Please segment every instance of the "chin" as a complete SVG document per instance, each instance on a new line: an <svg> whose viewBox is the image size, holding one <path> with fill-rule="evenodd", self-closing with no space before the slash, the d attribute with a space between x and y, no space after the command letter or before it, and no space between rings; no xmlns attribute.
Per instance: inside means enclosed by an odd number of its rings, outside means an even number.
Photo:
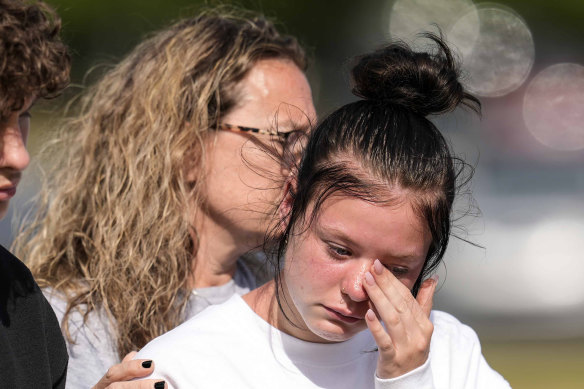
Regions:
<svg viewBox="0 0 584 389"><path fill-rule="evenodd" d="M355 326L351 328L348 328L332 322L326 322L310 328L310 329L315 335L322 339L326 342L342 342L350 339L360 332L364 330L367 326Z"/></svg>

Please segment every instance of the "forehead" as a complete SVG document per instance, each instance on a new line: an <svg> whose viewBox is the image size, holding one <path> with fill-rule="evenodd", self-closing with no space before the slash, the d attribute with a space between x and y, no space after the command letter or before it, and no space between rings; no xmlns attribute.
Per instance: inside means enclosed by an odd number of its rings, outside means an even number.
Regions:
<svg viewBox="0 0 584 389"><path fill-rule="evenodd" d="M417 214L409 201L403 197L390 203L375 203L351 196L336 194L324 200L310 228L331 239L339 239L349 243L353 246L378 257L407 258L416 259L425 257L431 242L431 234L425 220Z"/></svg>
<svg viewBox="0 0 584 389"><path fill-rule="evenodd" d="M239 98L235 107L222 120L230 124L267 129L277 126L285 129L302 128L306 127L317 119L310 87L304 74L292 61L279 59L265 59L257 62L251 69L243 80L238 85L239 90L237 94Z"/></svg>

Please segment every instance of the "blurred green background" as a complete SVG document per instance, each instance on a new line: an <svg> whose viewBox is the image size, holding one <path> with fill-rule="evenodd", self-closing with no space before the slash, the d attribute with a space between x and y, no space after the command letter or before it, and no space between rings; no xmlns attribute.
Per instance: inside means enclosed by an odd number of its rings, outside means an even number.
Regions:
<svg viewBox="0 0 584 389"><path fill-rule="evenodd" d="M447 254L444 282L436 298L436 308L449 311L476 329L483 342L484 354L491 365L506 377L514 388L584 388L584 283L570 281L584 279L582 268L584 235L580 235L584 221L584 153L581 149L570 151L553 150L536 142L526 129L521 118L521 102L527 87L523 85L505 96L483 99L483 119L479 121L465 116L455 115L440 126L458 151L477 167L473 190L483 214L478 231L471 238L486 249L455 248ZM62 17L64 38L73 53L73 86L57 101L37 107L35 127L45 129L54 123L56 109L97 79L147 35L180 18L194 15L201 6L232 4L259 11L278 22L281 30L298 37L312 55L313 62L308 72L318 112L322 116L338 105L351 101L347 71L350 58L376 47L391 38L389 25L393 4L391 0L282 1L270 0L241 1L237 3L185 0L48 0ZM505 0L497 3L515 12L529 28L535 47L535 57L528 81L539 71L555 63L584 64L584 1L568 0ZM547 246L552 254L531 263L513 253L519 244L528 245L522 233L536 230L541 223L556 220L558 214L572 222L570 231L562 224ZM46 140L37 129L31 136L31 147L33 154ZM0 226L4 245L12 240L5 220ZM535 296L547 287L556 294L540 302ZM565 259L557 263L555 247L570 247L572 251L560 253ZM571 232L579 242L564 242L563 231ZM565 304L562 296L573 294L569 304ZM28 183L29 192L34 193L35 183ZM576 278L566 276L575 272Z"/></svg>

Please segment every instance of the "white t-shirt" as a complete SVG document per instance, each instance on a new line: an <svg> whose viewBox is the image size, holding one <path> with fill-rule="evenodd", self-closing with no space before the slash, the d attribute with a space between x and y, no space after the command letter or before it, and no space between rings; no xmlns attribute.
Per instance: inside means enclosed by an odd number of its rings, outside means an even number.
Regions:
<svg viewBox="0 0 584 389"><path fill-rule="evenodd" d="M315 388L355 389L378 388L483 388L487 389L510 388L509 384L496 372L489 367L481 353L480 344L474 331L447 313L432 310L431 319L434 325L429 358L424 365L400 377L382 380L375 376L377 358L376 345L369 331L365 330L345 342L326 344L306 342L288 335L271 326L256 314L240 296L234 296L223 304L212 306L175 329L155 339L143 348L135 358L154 359L155 370L149 378L164 379L169 388L288 388L292 389Z"/></svg>

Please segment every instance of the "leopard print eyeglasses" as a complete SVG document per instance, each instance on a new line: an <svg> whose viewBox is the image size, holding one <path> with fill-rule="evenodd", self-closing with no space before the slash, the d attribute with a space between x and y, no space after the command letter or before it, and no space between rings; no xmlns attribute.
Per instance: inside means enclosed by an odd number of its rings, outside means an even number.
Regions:
<svg viewBox="0 0 584 389"><path fill-rule="evenodd" d="M289 144L292 139L297 139L299 135L303 133L303 131L297 130L286 132L280 132L260 129L256 128L241 126L233 125L225 123L220 123L217 128L219 130L235 132L239 132L259 134L268 135L276 137L281 143L285 145Z"/></svg>

